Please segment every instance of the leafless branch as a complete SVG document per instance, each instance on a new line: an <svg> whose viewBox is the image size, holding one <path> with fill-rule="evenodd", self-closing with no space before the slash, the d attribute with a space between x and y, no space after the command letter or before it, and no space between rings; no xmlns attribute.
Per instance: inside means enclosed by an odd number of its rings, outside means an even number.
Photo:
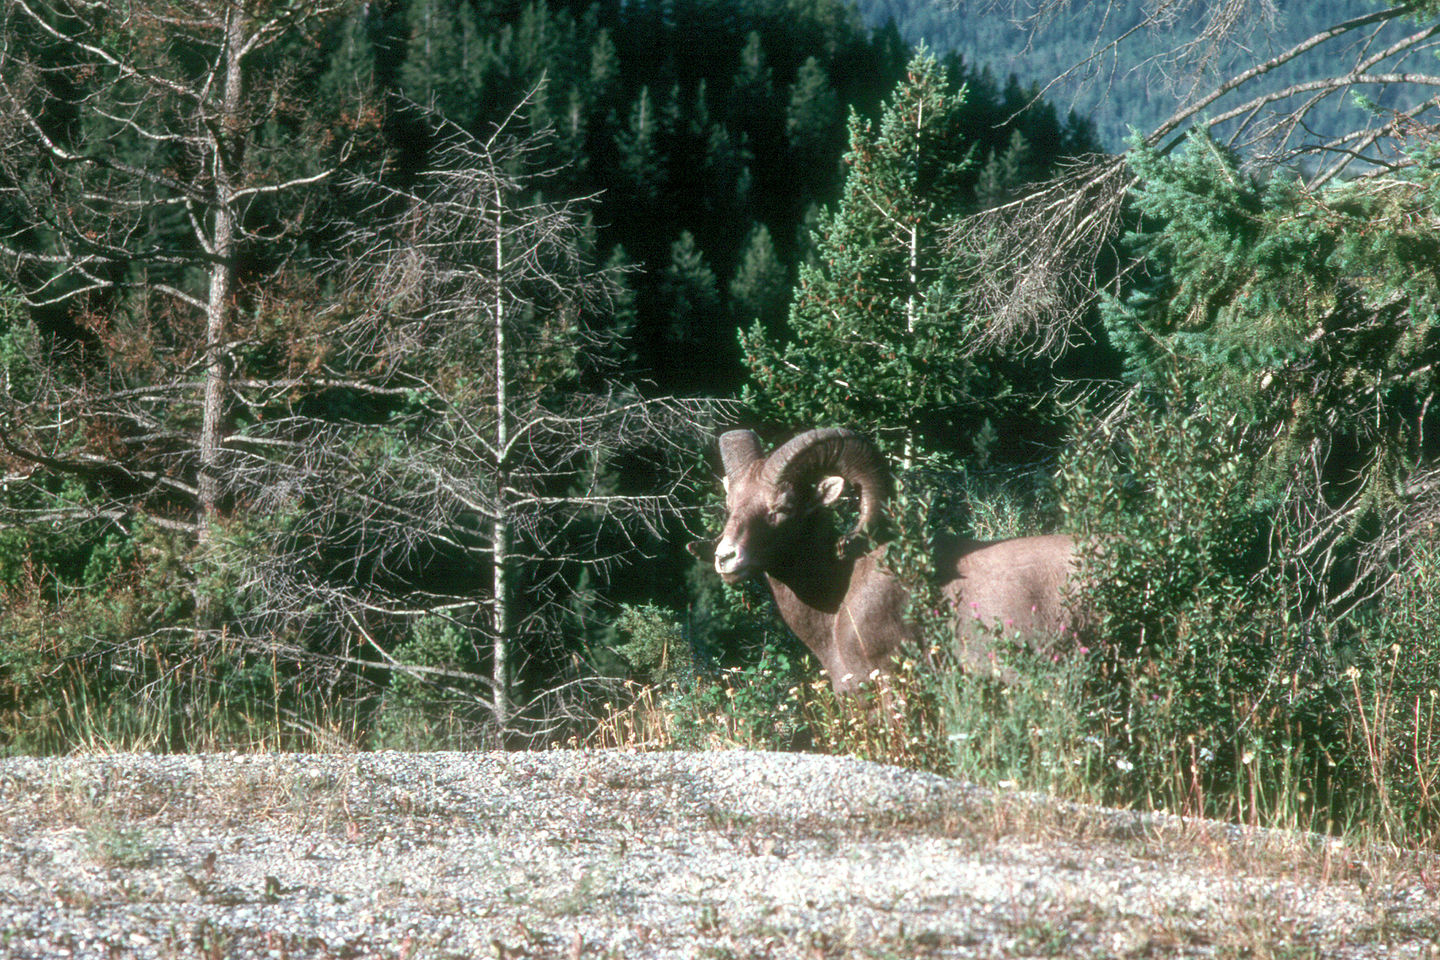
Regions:
<svg viewBox="0 0 1440 960"><path fill-rule="evenodd" d="M1133 179L1122 158L1097 156L1076 160L1056 178L1019 199L959 220L949 231L947 241L967 287L973 291L984 324L966 348L976 350L1018 345L1041 353L1057 351L1072 343L1096 292L1096 261L1117 233L1122 206Z"/></svg>

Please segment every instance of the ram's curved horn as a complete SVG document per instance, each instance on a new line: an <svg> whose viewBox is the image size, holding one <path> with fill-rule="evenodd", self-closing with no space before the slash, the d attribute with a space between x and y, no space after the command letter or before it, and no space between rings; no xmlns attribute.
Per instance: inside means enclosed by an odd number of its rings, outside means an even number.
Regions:
<svg viewBox="0 0 1440 960"><path fill-rule="evenodd" d="M847 536L847 540L855 537L878 520L893 491L893 481L884 455L867 437L843 428L813 429L796 436L774 451L766 461L762 476L768 483L800 486L825 476L838 475L860 488L860 510L856 526Z"/></svg>
<svg viewBox="0 0 1440 960"><path fill-rule="evenodd" d="M724 473L727 477L734 476L737 471L753 462L761 456L760 440L754 432L749 430L733 430L720 435L719 446Z"/></svg>

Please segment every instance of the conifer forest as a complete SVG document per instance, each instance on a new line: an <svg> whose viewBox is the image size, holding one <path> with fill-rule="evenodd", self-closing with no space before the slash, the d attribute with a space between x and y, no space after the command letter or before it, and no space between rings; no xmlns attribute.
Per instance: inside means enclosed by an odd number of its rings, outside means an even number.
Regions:
<svg viewBox="0 0 1440 960"><path fill-rule="evenodd" d="M1330 830L1362 822L1394 838L1440 838L1440 257L1440 11L1436 1L1074 3L1046 0L0 0L0 752L448 749L592 746L833 750L1083 799ZM857 697L836 699L759 582L727 585L685 545L716 538L725 512L717 434L745 427L771 446L813 427L847 427L874 439L893 465L898 489L872 539L913 594L917 645ZM1075 535L1085 634L1053 657L995 624L996 671L956 661L929 590L928 545L953 535L989 539L1050 532ZM855 503L840 502L836 535L854 522Z"/></svg>

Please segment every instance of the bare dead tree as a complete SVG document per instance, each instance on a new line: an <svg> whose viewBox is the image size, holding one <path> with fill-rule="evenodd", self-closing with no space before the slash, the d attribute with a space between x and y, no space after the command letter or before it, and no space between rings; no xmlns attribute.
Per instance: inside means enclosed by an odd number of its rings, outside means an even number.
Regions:
<svg viewBox="0 0 1440 960"><path fill-rule="evenodd" d="M0 238L0 248L28 306L46 311L69 310L111 356L104 384L91 381L50 397L65 410L54 428L6 438L9 455L49 469L125 478L113 509L151 511L164 524L186 528L202 539L222 505L221 447L230 412L232 356L243 337L235 315L260 278L242 274L241 256L265 244L272 267L286 232L304 219L306 191L332 174L347 154L343 139L332 149L302 158L297 140L261 145L254 134L267 123L290 124L303 137L302 117L284 98L291 70L279 48L318 30L345 5L345 0L282 4L220 0L113 5L70 0L6 0L0 60L0 185L11 229ZM93 431L98 419L117 435L108 451L95 443L81 459L64 453L82 418ZM259 226L252 212L289 205L287 224ZM176 408L198 409L194 427L177 427ZM153 495L163 488L166 510L156 511Z"/></svg>
<svg viewBox="0 0 1440 960"><path fill-rule="evenodd" d="M585 200L551 203L536 198L548 175L532 168L543 146L498 129L482 140L429 117L432 166L401 181L349 173L335 180L343 202L362 209L351 221L328 224L327 258L230 278L220 389L223 425L213 463L219 486L213 516L204 513L199 448L211 378L206 333L212 298L199 278L215 278L208 181L148 207L150 182L104 197L78 179L74 189L93 206L63 239L72 251L105 223L106 203L124 201L111 225L132 240L169 211L210 244L197 251L173 239L129 252L113 237L105 258L62 259L22 230L9 237L9 254L35 279L26 294L32 307L68 310L84 327L69 352L38 333L8 343L28 356L2 384L0 524L8 528L76 527L93 538L98 524L159 530L176 543L194 592L217 604L213 621L184 616L156 626L134 644L165 638L283 660L293 683L350 696L381 694L393 676L408 676L468 714L485 711L502 730L517 716L557 720L589 683L583 662L561 657L582 573L602 578L670 531L717 405L641 396L620 384L608 361L607 311L613 279L594 265L587 243ZM426 620L447 623L473 644L452 663L409 660L396 649ZM51 218L76 217L76 204L57 212L30 195L19 160L6 169L13 195ZM234 225L237 241L258 242L274 224L241 203ZM322 301L308 276L333 284L339 295ZM521 688L538 664L547 683Z"/></svg>
<svg viewBox="0 0 1440 960"><path fill-rule="evenodd" d="M0 9L0 248L8 298L18 298L0 393L0 529L29 531L37 542L98 543L113 532L140 552L116 594L130 595L147 568L174 568L189 605L149 607L117 662L143 673L147 643L164 642L168 663L204 664L235 639L270 644L265 657L285 646L275 635L248 635L223 610L231 544L223 533L246 511L250 495L228 464L240 421L276 409L276 398L327 389L308 358L287 352L288 326L316 297L292 265L295 242L313 232L327 183L379 123L375 107L359 98L318 109L291 94L313 63L322 32L353 4L348 0L278 3L256 0L151 0L122 4L66 0L5 0Z"/></svg>
<svg viewBox="0 0 1440 960"><path fill-rule="evenodd" d="M986 323L966 346L976 352L1001 348L1017 348L1043 354L1054 353L1072 344L1099 287L1097 262L1118 233L1123 206L1133 178L1121 159L1095 156L1072 159L1054 178L1016 200L970 215L950 230L945 243Z"/></svg>
<svg viewBox="0 0 1440 960"><path fill-rule="evenodd" d="M375 614L413 616L419 609L442 612L481 638L488 653L490 711L502 728L525 706L514 701L522 660L554 649L583 567L599 577L660 536L679 513L695 455L715 418L715 403L643 398L615 383L605 359L612 329L604 322L614 279L595 265L586 244L585 202L536 199L549 173L535 168L544 135L518 140L505 123L481 139L434 117L426 117L434 141L429 166L406 185L356 177L347 186L368 201L332 268L348 300L325 339L337 347L326 366L370 367L374 387L405 393L406 405L390 412L385 455L357 454L353 437L298 422L258 425L245 434L255 451L237 449L237 470L280 496L300 496L309 506L302 522L315 539L349 527L346 539L363 545L349 562L368 566L370 579L402 579L430 556L473 567L474 573L450 590L413 594L402 604L371 601ZM307 439L279 464L266 445L292 443L297 431ZM317 589L291 580L281 594ZM307 480L282 492L276 486L301 475ZM306 566L279 564L277 574Z"/></svg>

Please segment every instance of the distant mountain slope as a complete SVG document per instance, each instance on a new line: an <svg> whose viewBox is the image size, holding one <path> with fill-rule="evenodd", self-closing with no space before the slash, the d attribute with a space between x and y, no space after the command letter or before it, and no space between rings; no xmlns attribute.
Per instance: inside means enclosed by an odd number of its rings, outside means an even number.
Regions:
<svg viewBox="0 0 1440 960"><path fill-rule="evenodd" d="M1171 115L1194 85L1206 92L1234 71L1271 57L1330 25L1378 9L1370 0L1306 0L1302 3L1281 1L1273 22L1257 16L1243 26L1238 37L1249 51L1231 55L1200 75L1166 57L1171 49L1193 31L1194 24L1177 24L1172 32L1139 34L1127 40L1119 59L1097 63L1088 79L1066 79L1047 95L1062 111L1068 107L1093 121L1101 141L1110 149L1122 149L1131 127L1147 133ZM1045 84L1139 22L1146 0L1117 0L1113 3L1073 3L1067 14L1032 37L1011 21L1006 5L987 0L856 0L863 19L876 26L893 19L903 37L910 42L924 41L938 52L957 51L973 64L988 64L999 76L1014 71L1023 83ZM1354 53L1347 48L1343 56L1322 46L1289 68L1264 79L1266 91L1318 76L1349 62ZM1347 100L1324 120L1335 129L1355 126L1362 106ZM1366 91L1383 105L1394 106L1394 92ZM1407 24L1399 24L1378 39L1398 34Z"/></svg>

